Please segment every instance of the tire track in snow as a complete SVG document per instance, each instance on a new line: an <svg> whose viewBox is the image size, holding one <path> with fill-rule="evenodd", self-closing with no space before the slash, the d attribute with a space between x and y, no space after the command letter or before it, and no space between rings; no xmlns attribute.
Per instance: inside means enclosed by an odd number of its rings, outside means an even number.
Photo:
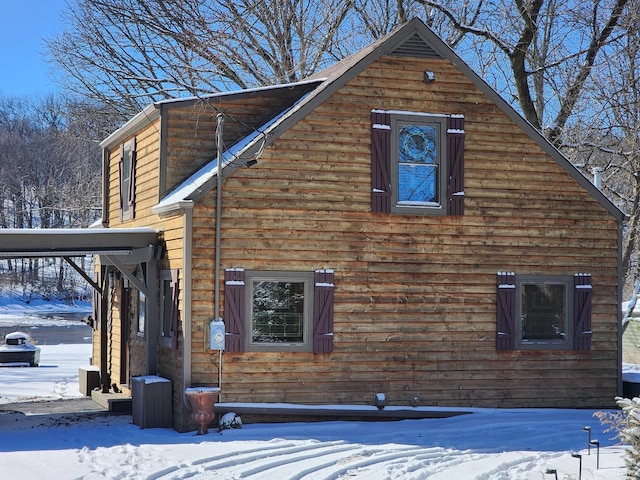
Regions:
<svg viewBox="0 0 640 480"><path fill-rule="evenodd" d="M246 467L250 465L261 465L275 457L293 458L297 455L303 455L307 452L314 451L314 456L325 454L324 450L338 447L345 444L343 441L313 444L303 443L288 443L251 449L237 452L232 454L227 453L198 459L186 464L165 468L148 476L148 480L160 480L164 478L178 479L195 478L200 474L205 474L205 478L210 478L212 470L218 475L235 471L238 466ZM240 477L238 477L237 471L232 478L246 478L240 471ZM280 465L286 464L291 460L279 460Z"/></svg>
<svg viewBox="0 0 640 480"><path fill-rule="evenodd" d="M197 479L211 478L213 473L217 479L278 480L338 480L346 478L353 479L421 479L428 475L445 471L452 467L476 460L476 456L467 451L458 451L435 447L420 447L397 445L376 447L339 441L325 443L303 444L291 443L202 458L189 463L170 467L157 472L146 478L153 480L160 480L164 478L181 479Z"/></svg>

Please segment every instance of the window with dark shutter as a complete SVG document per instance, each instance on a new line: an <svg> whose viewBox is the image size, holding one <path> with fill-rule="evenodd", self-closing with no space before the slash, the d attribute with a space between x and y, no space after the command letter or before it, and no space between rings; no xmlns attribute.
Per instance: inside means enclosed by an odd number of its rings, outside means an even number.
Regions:
<svg viewBox="0 0 640 480"><path fill-rule="evenodd" d="M516 330L516 293L515 274L512 272L498 272L497 277L497 350L502 351L511 350L515 350Z"/></svg>
<svg viewBox="0 0 640 480"><path fill-rule="evenodd" d="M427 215L464 215L464 115L447 115L394 111L371 110L372 135L371 142L372 212Z"/></svg>
<svg viewBox="0 0 640 480"><path fill-rule="evenodd" d="M132 219L135 217L135 192L136 174L135 176L137 157L137 140L134 136L131 141L130 148L130 157L129 180L128 205L129 214L129 218Z"/></svg>
<svg viewBox="0 0 640 480"><path fill-rule="evenodd" d="M179 284L179 272L176 268L171 270L164 270L160 272L160 321L159 342L161 346L172 348L177 348L178 344L179 318L179 297L180 293Z"/></svg>
<svg viewBox="0 0 640 480"><path fill-rule="evenodd" d="M592 305L592 295L591 274L576 274L574 277L574 350L590 350L592 333L591 327Z"/></svg>
<svg viewBox="0 0 640 480"><path fill-rule="evenodd" d="M123 190L123 187L125 183L125 153L125 145L121 143L120 148L118 167L119 179L118 178L119 184L119 201L120 217L122 221L123 215L125 202L129 202L128 201Z"/></svg>
<svg viewBox="0 0 640 480"><path fill-rule="evenodd" d="M592 287L590 274L560 275L517 275L510 273L499 272L497 278L497 350L526 349L589 350L591 346Z"/></svg>
<svg viewBox="0 0 640 480"><path fill-rule="evenodd" d="M390 114L379 110L373 110L371 113L372 129L372 143L371 147L372 157L371 173L372 175L372 211L378 213L391 213L391 182L390 178L391 158L391 139Z"/></svg>
<svg viewBox="0 0 640 480"><path fill-rule="evenodd" d="M128 220L134 218L135 190L135 172L137 155L136 150L137 141L134 136L130 141L123 143L120 147L120 155L118 167L119 175L119 198L120 220Z"/></svg>
<svg viewBox="0 0 640 480"><path fill-rule="evenodd" d="M313 349L314 353L330 353L333 349L333 314L334 292L334 272L331 270L316 270L314 277L314 307L313 330Z"/></svg>
<svg viewBox="0 0 640 480"><path fill-rule="evenodd" d="M245 271L242 269L225 269L225 276L224 310L225 336L225 350L228 352L237 353L244 352L245 348L244 346L245 330L244 326L245 318Z"/></svg>

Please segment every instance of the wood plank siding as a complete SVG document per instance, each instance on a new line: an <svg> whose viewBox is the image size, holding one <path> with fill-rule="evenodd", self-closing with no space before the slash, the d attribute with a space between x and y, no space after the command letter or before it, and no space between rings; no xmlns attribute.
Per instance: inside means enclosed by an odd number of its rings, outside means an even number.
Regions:
<svg viewBox="0 0 640 480"><path fill-rule="evenodd" d="M614 317L617 307L617 220L447 60L385 56L376 61L268 147L255 167L240 169L223 184L222 268L239 267L249 270L292 270L312 272L323 267L335 270L335 328L332 354L292 353L224 353L222 395L226 402L372 403L373 393L385 392L388 404L505 407L612 407L617 387L617 331ZM463 216L427 216L371 213L371 109L465 115L465 207ZM522 350L503 352L496 351L496 275L497 271L562 275L589 272L593 279L592 347L590 351ZM193 214L192 384L217 384L217 358L207 347L207 322L212 318L215 190L196 203ZM424 70L435 72L436 82L423 83Z"/></svg>
<svg viewBox="0 0 640 480"><path fill-rule="evenodd" d="M184 222L182 217L163 218L151 213L151 208L159 202L160 151L160 120L150 124L136 133L136 141L137 159L136 163L135 214L133 219L123 221L120 217L119 192L119 147L112 148L109 152L109 170L108 223L111 228L124 228L145 226L157 229L163 246L163 257L160 263L160 270L179 269L179 278L183 278L184 244ZM179 323L178 344L176 349L160 346L158 352L158 375L171 379L173 383L174 424L177 428L186 421L182 412L183 371L182 367L183 335L182 325ZM144 351L144 341L134 335L134 329L130 328L132 345L129 357L131 375L139 375L145 364ZM110 364L113 365L111 374L113 381L118 382L121 361L123 356L121 351L108 350ZM113 318L119 318L119 305L114 305ZM184 308L181 289L180 310ZM121 340L114 339L108 342L120 344ZM131 287L131 295L135 295L135 288ZM94 335L94 345L100 339ZM131 139L126 137L123 143ZM158 288L155 284L150 288ZM94 350L100 350L94 346Z"/></svg>

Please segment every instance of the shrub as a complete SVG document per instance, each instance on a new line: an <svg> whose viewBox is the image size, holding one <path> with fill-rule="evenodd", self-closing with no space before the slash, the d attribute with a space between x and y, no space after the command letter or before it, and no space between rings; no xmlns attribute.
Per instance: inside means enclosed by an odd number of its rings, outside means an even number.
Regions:
<svg viewBox="0 0 640 480"><path fill-rule="evenodd" d="M627 467L627 475L629 478L640 479L640 398L627 399L627 398L616 397L616 401L621 410L618 412L597 412L595 415L600 419L601 423L610 425L605 431L610 431L615 432L615 438L621 439L621 442L630 446L625 456L625 463Z"/></svg>

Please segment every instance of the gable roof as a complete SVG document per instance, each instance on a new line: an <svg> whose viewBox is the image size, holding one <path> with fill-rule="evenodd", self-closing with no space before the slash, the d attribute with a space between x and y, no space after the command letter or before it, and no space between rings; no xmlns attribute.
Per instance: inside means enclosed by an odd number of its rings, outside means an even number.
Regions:
<svg viewBox="0 0 640 480"><path fill-rule="evenodd" d="M240 140L223 154L223 175L227 176L244 164L234 159L251 158L312 111L330 96L383 55L446 59L452 63L510 119L531 138L619 221L623 221L628 217L597 188L554 146L534 127L483 80L443 41L418 18L414 18L384 37L374 42L360 51L309 77L306 81L314 86L293 105L283 110L267 122L256 132ZM217 156L166 196L153 209L154 213L163 213L181 208L185 202L195 201L215 187L214 178L217 174Z"/></svg>

